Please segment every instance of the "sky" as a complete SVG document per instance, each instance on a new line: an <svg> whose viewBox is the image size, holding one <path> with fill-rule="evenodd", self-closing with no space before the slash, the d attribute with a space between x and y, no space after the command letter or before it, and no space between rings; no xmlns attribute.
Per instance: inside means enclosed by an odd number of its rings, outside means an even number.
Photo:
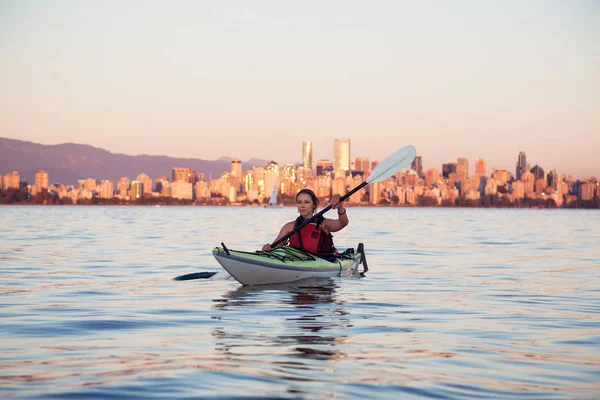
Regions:
<svg viewBox="0 0 600 400"><path fill-rule="evenodd" d="M526 151L529 164L580 177L600 175L600 2L592 0L468 1L226 1L0 0L0 136L45 144L82 143L129 155L148 154L214 160L224 156L246 159L253 157L285 163L300 162L302 140L312 140L315 160L332 158L334 138L351 138L351 156L380 160L407 144L415 145L426 169L467 156L473 172L476 158L486 158L488 168L515 170L518 152Z"/></svg>

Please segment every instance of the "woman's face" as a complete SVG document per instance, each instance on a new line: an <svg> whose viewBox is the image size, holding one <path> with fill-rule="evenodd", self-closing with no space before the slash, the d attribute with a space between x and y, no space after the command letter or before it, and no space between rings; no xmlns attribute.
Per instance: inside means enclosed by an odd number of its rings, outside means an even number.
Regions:
<svg viewBox="0 0 600 400"><path fill-rule="evenodd" d="M302 193L297 196L297 203L298 211L303 217L312 216L315 207L312 200L311 196L305 193Z"/></svg>

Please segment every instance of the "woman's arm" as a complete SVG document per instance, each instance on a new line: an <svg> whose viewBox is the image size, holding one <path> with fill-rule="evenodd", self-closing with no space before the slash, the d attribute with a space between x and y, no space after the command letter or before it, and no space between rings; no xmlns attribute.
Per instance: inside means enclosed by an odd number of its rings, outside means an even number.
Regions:
<svg viewBox="0 0 600 400"><path fill-rule="evenodd" d="M332 201L332 209L336 209L338 213L338 220L330 219L325 219L324 222L329 232L335 232L339 231L348 225L349 221L347 213L347 210L337 199Z"/></svg>
<svg viewBox="0 0 600 400"><path fill-rule="evenodd" d="M294 222L289 222L284 225L280 231L280 232L276 238L273 242L275 242L292 231L294 226ZM269 251L273 249L270 243L267 243L262 247L262 251ZM286 243L285 241L274 247L276 248L284 246Z"/></svg>

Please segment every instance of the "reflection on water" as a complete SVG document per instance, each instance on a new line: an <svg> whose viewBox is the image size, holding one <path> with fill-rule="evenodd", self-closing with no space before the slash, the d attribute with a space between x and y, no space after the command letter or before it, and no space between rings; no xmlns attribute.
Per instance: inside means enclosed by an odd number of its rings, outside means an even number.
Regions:
<svg viewBox="0 0 600 400"><path fill-rule="evenodd" d="M0 235L0 397L61 398L201 398L205 397L364 398L597 398L600 366L600 232L598 211L386 209L352 209L352 223L335 241L343 249L364 241L371 269L365 279L331 278L260 287L243 287L227 277L210 252L223 239L237 249L249 250L272 239L272 235L289 216L289 209L184 207L0 207ZM184 276L204 279L172 280Z"/></svg>
<svg viewBox="0 0 600 400"><path fill-rule="evenodd" d="M345 359L345 352L337 346L347 341L348 333L344 330L352 325L342 302L336 295L336 289L340 282L329 278L318 278L286 284L268 285L257 287L240 287L228 292L215 301L214 308L218 313L220 319L231 322L238 321L240 316L253 315L254 323L250 323L244 318L244 324L228 323L214 329L212 333L215 339L215 349L225 355L231 362L230 367L251 365L254 370L266 377L295 381L318 381L322 378L316 373L322 369L322 362L336 362ZM264 362L274 366L265 369ZM261 319L263 313L267 316Z"/></svg>

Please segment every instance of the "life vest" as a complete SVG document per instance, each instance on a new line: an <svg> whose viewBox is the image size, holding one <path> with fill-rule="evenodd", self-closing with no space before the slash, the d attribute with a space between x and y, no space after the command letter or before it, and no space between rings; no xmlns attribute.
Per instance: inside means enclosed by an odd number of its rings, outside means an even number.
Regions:
<svg viewBox="0 0 600 400"><path fill-rule="evenodd" d="M322 229L321 224L325 218L321 215L316 221L308 224L290 237L289 246L297 248L319 256L329 256L333 254L334 250L332 238L332 235ZM301 215L295 220L294 228L300 227L305 220Z"/></svg>

